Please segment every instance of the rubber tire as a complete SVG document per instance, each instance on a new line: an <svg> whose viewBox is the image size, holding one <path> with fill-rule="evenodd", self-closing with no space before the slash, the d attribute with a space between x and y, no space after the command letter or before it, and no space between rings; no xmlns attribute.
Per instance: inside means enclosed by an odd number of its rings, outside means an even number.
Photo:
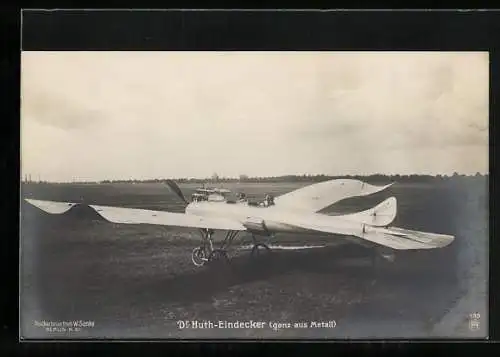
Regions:
<svg viewBox="0 0 500 357"><path fill-rule="evenodd" d="M208 261L209 264L210 262L210 265L219 265L222 263L227 264L229 263L229 259L227 255L226 251L219 249L214 249L209 256Z"/></svg>
<svg viewBox="0 0 500 357"><path fill-rule="evenodd" d="M252 258L257 258L261 257L259 250L259 247L263 247L265 249L266 253L263 254L267 254L271 253L271 249L266 244L262 243L256 243L252 249L251 254L250 254Z"/></svg>
<svg viewBox="0 0 500 357"><path fill-rule="evenodd" d="M197 247L193 249L191 257L192 259L193 264L197 267L201 267L205 265L206 261L203 260L199 258L198 254L200 254L201 252L202 258L205 258L205 254L203 248L201 247ZM195 257L200 259L197 261L195 261Z"/></svg>

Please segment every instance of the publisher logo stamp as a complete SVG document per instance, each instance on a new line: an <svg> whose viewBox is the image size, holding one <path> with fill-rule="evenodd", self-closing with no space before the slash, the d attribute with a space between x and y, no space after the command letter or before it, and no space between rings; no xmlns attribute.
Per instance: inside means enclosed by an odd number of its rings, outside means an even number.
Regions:
<svg viewBox="0 0 500 357"><path fill-rule="evenodd" d="M476 312L474 313L469 314L469 330L474 331L476 331L480 329L480 314Z"/></svg>
<svg viewBox="0 0 500 357"><path fill-rule="evenodd" d="M32 324L36 327L44 330L48 333L77 333L95 327L95 321L83 320L59 321L41 320L35 320Z"/></svg>

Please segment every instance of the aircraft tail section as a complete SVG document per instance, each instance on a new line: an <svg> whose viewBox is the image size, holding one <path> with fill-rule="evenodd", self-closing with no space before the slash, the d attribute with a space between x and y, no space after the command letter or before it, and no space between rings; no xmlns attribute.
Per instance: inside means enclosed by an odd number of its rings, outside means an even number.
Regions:
<svg viewBox="0 0 500 357"><path fill-rule="evenodd" d="M306 219L298 217L293 224L298 227L319 232L329 233L346 236L351 240L362 245L376 245L388 247L397 250L412 250L441 248L446 246L453 242L454 236L450 235L425 232L389 226L377 226L373 224L356 221L352 219L354 217L358 219L372 219L369 212L379 212L378 216L386 217L378 221L379 224L388 222L394 214L396 203L395 198L390 198L370 210L351 215L351 221L345 218L350 215L341 216L331 216L317 215Z"/></svg>
<svg viewBox="0 0 500 357"><path fill-rule="evenodd" d="M375 186L356 179L332 179L334 180L325 181L306 186L275 198L275 202L276 206L305 212L318 212L346 198L366 196L382 191L392 186L392 183L382 186Z"/></svg>
<svg viewBox="0 0 500 357"><path fill-rule="evenodd" d="M398 250L423 249L429 249L442 248L453 242L454 236L450 235L431 233L412 230L394 227L384 228L366 226L361 234L356 234L356 236L371 242Z"/></svg>
<svg viewBox="0 0 500 357"><path fill-rule="evenodd" d="M357 213L344 215L339 218L351 221L365 224L373 226L387 226L393 222L396 217L397 211L397 201L395 197L390 197L374 207L370 209L363 211Z"/></svg>

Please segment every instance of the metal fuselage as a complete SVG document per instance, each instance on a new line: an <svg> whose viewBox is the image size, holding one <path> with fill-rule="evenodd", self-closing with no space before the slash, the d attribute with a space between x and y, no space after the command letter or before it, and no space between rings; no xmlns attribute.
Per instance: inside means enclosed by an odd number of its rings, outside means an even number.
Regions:
<svg viewBox="0 0 500 357"><path fill-rule="evenodd" d="M351 235L354 230L363 229L358 222L352 222L323 214L306 212L281 208L275 205L265 207L253 206L249 205L245 202L238 203L212 202L203 201L201 202L192 202L186 208L185 213L205 217L217 217L234 220L242 224L250 231L257 234L288 233L318 233L317 231L301 227L301 222L311 225L326 227L334 230L333 234Z"/></svg>

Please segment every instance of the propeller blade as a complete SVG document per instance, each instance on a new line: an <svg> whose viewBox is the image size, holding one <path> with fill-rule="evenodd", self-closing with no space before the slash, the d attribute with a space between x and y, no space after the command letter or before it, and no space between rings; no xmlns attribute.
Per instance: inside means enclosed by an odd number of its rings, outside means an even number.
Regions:
<svg viewBox="0 0 500 357"><path fill-rule="evenodd" d="M186 204L188 204L188 201L187 201L178 185L172 180L166 180L166 183L167 185L170 189L172 191Z"/></svg>

